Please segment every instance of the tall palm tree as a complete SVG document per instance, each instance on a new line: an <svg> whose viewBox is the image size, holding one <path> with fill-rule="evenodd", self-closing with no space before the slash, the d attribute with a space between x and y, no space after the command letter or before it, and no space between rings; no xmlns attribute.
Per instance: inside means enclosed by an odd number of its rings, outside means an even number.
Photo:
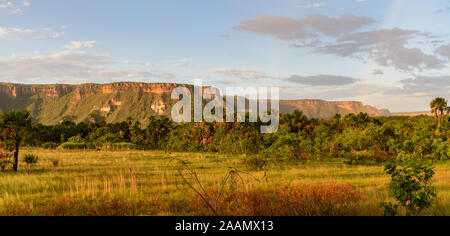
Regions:
<svg viewBox="0 0 450 236"><path fill-rule="evenodd" d="M448 104L446 99L439 97L434 99L433 99L430 104L431 111L438 120L440 124L440 122L444 117L446 113L450 112L450 107L448 107Z"/></svg>

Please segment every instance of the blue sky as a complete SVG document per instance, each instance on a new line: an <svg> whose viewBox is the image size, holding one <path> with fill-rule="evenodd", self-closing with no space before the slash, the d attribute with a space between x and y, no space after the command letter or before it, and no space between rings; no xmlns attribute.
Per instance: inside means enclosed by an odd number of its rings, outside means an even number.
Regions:
<svg viewBox="0 0 450 236"><path fill-rule="evenodd" d="M439 96L450 98L450 26L450 1L396 0L289 0L279 1L259 0L149 1L89 0L0 0L0 81L26 83L104 83L120 81L167 82L193 83L195 78L202 78L205 84L221 87L228 86L279 86L282 92L281 97L287 99L359 100L371 105L396 111L408 111L427 110L429 101L432 97Z"/></svg>

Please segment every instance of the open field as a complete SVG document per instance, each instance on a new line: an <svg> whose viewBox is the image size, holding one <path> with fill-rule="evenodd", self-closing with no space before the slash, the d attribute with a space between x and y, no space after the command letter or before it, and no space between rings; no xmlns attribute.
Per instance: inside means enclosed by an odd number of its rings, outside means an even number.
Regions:
<svg viewBox="0 0 450 236"><path fill-rule="evenodd" d="M28 153L38 154L39 163L31 167L21 163L18 173L8 172L0 172L0 215L213 215L214 213L186 183L192 183L197 190L205 189L206 196L212 199L210 203L214 206L216 196L222 193L217 204L217 214L222 215L383 215L377 204L382 200L389 200L388 177L383 171L383 166L349 166L339 160L331 161L293 162L270 163L266 169L258 171L253 170L244 162L245 156L212 154L148 152L142 151L120 151L114 152L100 151L69 151L34 149L22 149L21 158ZM438 163L434 182L438 190L439 201L424 215L450 215L450 162ZM195 185L194 177L181 169L189 166L195 171L202 186ZM223 182L230 170L239 170L227 180L224 186ZM188 161L188 165L182 165L173 159ZM178 175L179 171L184 174L185 180ZM54 159L59 161L55 167Z"/></svg>

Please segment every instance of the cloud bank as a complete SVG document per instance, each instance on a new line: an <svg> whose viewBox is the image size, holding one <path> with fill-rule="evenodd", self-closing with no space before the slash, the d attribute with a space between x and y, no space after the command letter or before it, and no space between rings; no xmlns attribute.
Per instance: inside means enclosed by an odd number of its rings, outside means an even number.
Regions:
<svg viewBox="0 0 450 236"><path fill-rule="evenodd" d="M51 55L29 56L20 56L0 57L0 77L4 80L12 82L31 83L37 83L41 81L57 81L60 83L83 83L95 81L100 82L125 81L150 81L155 79L170 80L174 78L173 74L134 69L112 69L111 66L125 65L127 63L119 62L110 57L89 54L84 52L78 52L65 51L49 54Z"/></svg>

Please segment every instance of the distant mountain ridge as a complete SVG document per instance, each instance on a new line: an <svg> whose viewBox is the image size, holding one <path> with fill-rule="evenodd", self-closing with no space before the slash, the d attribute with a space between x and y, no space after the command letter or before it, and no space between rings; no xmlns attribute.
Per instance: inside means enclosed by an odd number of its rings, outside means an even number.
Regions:
<svg viewBox="0 0 450 236"><path fill-rule="evenodd" d="M396 112L391 115L398 116L406 116L410 117L417 116L433 116L432 112L430 111L421 111L417 112Z"/></svg>
<svg viewBox="0 0 450 236"><path fill-rule="evenodd" d="M357 101L335 101L313 100L284 100L280 102L280 113L290 113L296 110L302 110L308 117L317 118L328 118L332 117L336 114L346 115L351 113L356 114L362 112L367 113L371 116L390 116L391 114L389 110L385 109L379 109L375 107L371 106L365 105L361 102Z"/></svg>
<svg viewBox="0 0 450 236"><path fill-rule="evenodd" d="M114 122L123 121L130 117L145 123L150 116L169 116L173 105L178 101L171 99L171 93L174 88L181 86L186 87L192 91L194 85L167 83L148 83L121 82L106 84L83 84L79 85L59 84L37 85L4 83L0 83L0 113L14 109L25 109L30 110L37 121L47 125L54 124L67 120L78 122L94 122L104 120L108 122ZM371 106L364 105L360 102L349 101L345 102L331 102L320 100L280 100L280 110L281 114L289 113L295 110L302 110L309 118L329 118L338 113L344 115L351 113L365 112L372 116L388 116L392 114L387 110L381 110Z"/></svg>

